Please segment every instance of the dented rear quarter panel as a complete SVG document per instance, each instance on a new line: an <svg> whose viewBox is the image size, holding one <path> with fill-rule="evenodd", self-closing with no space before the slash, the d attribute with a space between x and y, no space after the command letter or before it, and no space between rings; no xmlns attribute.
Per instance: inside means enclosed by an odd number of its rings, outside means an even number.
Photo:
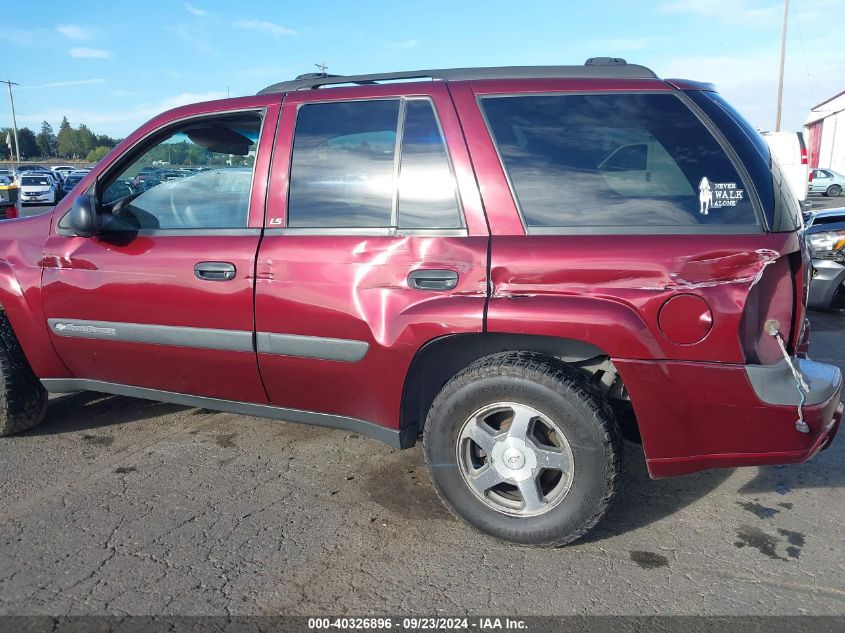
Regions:
<svg viewBox="0 0 845 633"><path fill-rule="evenodd" d="M798 247L792 234L759 234L755 235L694 236L686 235L630 236L495 236L492 241L491 270L492 295L489 302L487 324L489 331L548 335L584 340L598 347L614 358L659 359L730 363L746 362L740 342L740 324L750 288L757 282L766 267ZM670 298L687 293L703 299L713 315L710 330L700 341L689 344L675 344L663 335L658 324L659 312Z"/></svg>

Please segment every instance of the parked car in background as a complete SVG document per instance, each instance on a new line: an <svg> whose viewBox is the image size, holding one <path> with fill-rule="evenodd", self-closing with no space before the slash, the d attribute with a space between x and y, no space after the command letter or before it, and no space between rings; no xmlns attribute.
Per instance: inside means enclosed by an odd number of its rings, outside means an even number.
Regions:
<svg viewBox="0 0 845 633"><path fill-rule="evenodd" d="M146 191L162 183L160 176L160 172L156 171L155 172L147 171L138 174L132 181L132 187L139 191Z"/></svg>
<svg viewBox="0 0 845 633"><path fill-rule="evenodd" d="M69 191L82 179L91 171L87 169L77 169L70 173L65 179L65 192Z"/></svg>
<svg viewBox="0 0 845 633"><path fill-rule="evenodd" d="M82 170L75 170L68 175L65 180L64 185L65 193L68 193L87 175L88 171Z"/></svg>
<svg viewBox="0 0 845 633"><path fill-rule="evenodd" d="M55 205L59 198L58 186L53 178L49 174L36 172L25 172L20 176L21 204L28 204L38 203L43 204L51 204Z"/></svg>
<svg viewBox="0 0 845 633"><path fill-rule="evenodd" d="M764 132L763 136L770 148L772 155L778 162L786 176L787 181L790 188L800 202L805 202L808 192L809 170L807 152L802 132Z"/></svg>
<svg viewBox="0 0 845 633"><path fill-rule="evenodd" d="M820 193L828 197L836 197L840 195L845 187L845 176L830 169L825 169L817 168L812 171L812 177L809 184L809 193Z"/></svg>
<svg viewBox="0 0 845 633"><path fill-rule="evenodd" d="M56 191L58 196L61 197L64 192L64 179L60 174L40 165L25 165L17 167L17 177L19 180L21 176L28 174L37 174L44 175L51 179L55 185Z"/></svg>
<svg viewBox="0 0 845 633"><path fill-rule="evenodd" d="M15 175L18 179L24 173L28 172L53 173L49 169L41 165L33 164L23 164L15 167L14 170Z"/></svg>
<svg viewBox="0 0 845 633"><path fill-rule="evenodd" d="M808 306L819 309L845 309L845 207L815 212L808 218L805 235L811 250L814 273L809 289Z"/></svg>
<svg viewBox="0 0 845 633"><path fill-rule="evenodd" d="M55 172L61 174L62 178L66 178L70 173L77 169L75 166L67 165L57 165L55 166L51 166L51 170Z"/></svg>
<svg viewBox="0 0 845 633"><path fill-rule="evenodd" d="M0 172L0 220L6 219L10 219L18 217L18 200L20 192L10 172L4 174Z"/></svg>

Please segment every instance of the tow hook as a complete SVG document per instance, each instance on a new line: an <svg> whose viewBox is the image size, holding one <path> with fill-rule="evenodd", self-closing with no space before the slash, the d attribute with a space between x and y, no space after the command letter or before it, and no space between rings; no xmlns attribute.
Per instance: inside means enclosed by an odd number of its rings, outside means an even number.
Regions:
<svg viewBox="0 0 845 633"><path fill-rule="evenodd" d="M810 432L810 428L803 418L803 407L805 400L805 396L810 390L803 376L798 370L788 353L782 336L779 330L780 329L779 322L774 319L770 319L764 322L764 331L771 336L775 338L787 363L790 368L796 383L796 387L799 393L798 414L798 419L795 423L796 430L805 434Z"/></svg>

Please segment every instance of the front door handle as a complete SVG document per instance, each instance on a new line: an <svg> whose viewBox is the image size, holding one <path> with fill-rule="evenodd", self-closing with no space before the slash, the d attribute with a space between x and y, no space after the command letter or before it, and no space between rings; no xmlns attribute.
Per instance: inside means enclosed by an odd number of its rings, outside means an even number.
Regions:
<svg viewBox="0 0 845 633"><path fill-rule="evenodd" d="M412 271L407 278L409 287L419 290L447 291L453 289L457 286L458 280L458 274L456 271L444 269L423 269Z"/></svg>
<svg viewBox="0 0 845 633"><path fill-rule="evenodd" d="M225 262L210 262L200 262L195 265L194 269L194 273L197 278L201 280L214 281L228 281L234 279L236 275L236 268L233 263Z"/></svg>

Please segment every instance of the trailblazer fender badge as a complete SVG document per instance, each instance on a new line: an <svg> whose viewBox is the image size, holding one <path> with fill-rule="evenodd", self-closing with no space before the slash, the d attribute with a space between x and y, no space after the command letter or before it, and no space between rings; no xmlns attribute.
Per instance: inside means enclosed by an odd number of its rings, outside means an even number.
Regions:
<svg viewBox="0 0 845 633"><path fill-rule="evenodd" d="M699 196L700 206L699 211L701 215L709 215L710 209L724 207L735 207L739 201L744 200L744 190L737 187L737 183L733 182L717 183L711 181L704 175L699 184Z"/></svg>
<svg viewBox="0 0 845 633"><path fill-rule="evenodd" d="M66 333L99 334L109 336L116 336L116 329L108 327L100 327L86 324L81 325L70 323L65 323L57 322L54 327L59 333Z"/></svg>

